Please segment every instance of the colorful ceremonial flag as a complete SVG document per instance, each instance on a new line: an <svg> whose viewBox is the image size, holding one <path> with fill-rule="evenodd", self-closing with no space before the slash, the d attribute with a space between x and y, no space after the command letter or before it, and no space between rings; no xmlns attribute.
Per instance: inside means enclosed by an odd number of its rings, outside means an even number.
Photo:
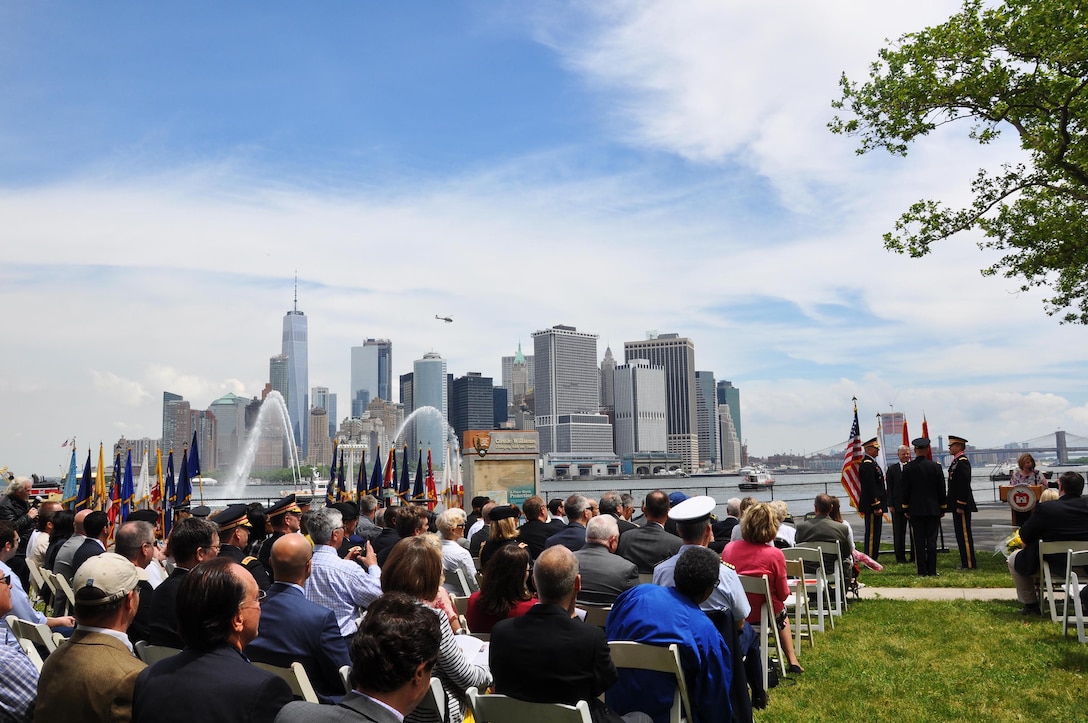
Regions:
<svg viewBox="0 0 1088 723"><path fill-rule="evenodd" d="M150 506L156 509L159 509L164 496L164 481L162 465L161 448L157 448L156 453L156 482L150 493Z"/></svg>
<svg viewBox="0 0 1088 723"><path fill-rule="evenodd" d="M120 520L122 524L126 522L135 498L134 481L132 467L132 458L131 449L129 449L127 455L123 480L122 480L120 496Z"/></svg>
<svg viewBox="0 0 1088 723"><path fill-rule="evenodd" d="M379 445L376 451L372 475L371 476L369 493L378 497L382 504L385 504L384 498L382 494L383 476L383 472L381 464L381 454Z"/></svg>
<svg viewBox="0 0 1088 723"><path fill-rule="evenodd" d="M428 448L427 467L427 473L425 481L425 491L427 499L428 510L433 511L437 505L437 493L435 480L433 472L432 457L432 453L430 448Z"/></svg>
<svg viewBox="0 0 1088 723"><path fill-rule="evenodd" d="M420 446L418 453L417 465L412 492L412 498L414 502L421 502L424 498L423 470L422 457L422 447Z"/></svg>
<svg viewBox="0 0 1088 723"><path fill-rule="evenodd" d="M115 524L120 510L122 476L120 451L115 454L115 462L109 488L110 492L109 505L107 512L111 526Z"/></svg>
<svg viewBox="0 0 1088 723"><path fill-rule="evenodd" d="M366 474L366 448L360 449L360 460L358 464L356 486L356 501L360 502L367 492L365 486L367 481Z"/></svg>
<svg viewBox="0 0 1088 723"><path fill-rule="evenodd" d="M102 509L108 496L108 491L106 486L104 470L104 449L102 443L100 443L100 451L95 481L94 498L90 506L98 510Z"/></svg>
<svg viewBox="0 0 1088 723"><path fill-rule="evenodd" d="M76 450L73 444L72 449L68 474L66 479L62 496L62 505L68 507L75 501L78 491L77 463L76 458Z"/></svg>
<svg viewBox="0 0 1088 723"><path fill-rule="evenodd" d="M147 449L145 447L141 466L141 470L135 492L133 507L136 508L146 506L150 498L151 493L150 486L149 461Z"/></svg>
<svg viewBox="0 0 1088 723"><path fill-rule="evenodd" d="M841 482L854 508L858 510L858 501L860 494L860 485L858 468L864 457L860 437L860 431L857 412L856 397L854 403L854 415L850 435L850 439L847 444L844 455L844 460L841 477Z"/></svg>
<svg viewBox="0 0 1088 723"><path fill-rule="evenodd" d="M402 452L402 468L398 484L398 496L400 496L402 503L407 504L411 491L409 471L408 446L405 442ZM396 477L396 469L394 469L394 477Z"/></svg>
<svg viewBox="0 0 1088 723"><path fill-rule="evenodd" d="M904 418L902 430L902 440L901 444L911 448L912 442L909 436L907 422L905 418Z"/></svg>
<svg viewBox="0 0 1088 723"><path fill-rule="evenodd" d="M197 431L193 431L192 442L189 450L188 467L190 478L200 478L202 475L200 457L198 447L198 442Z"/></svg>
<svg viewBox="0 0 1088 723"><path fill-rule="evenodd" d="M391 446L389 451L384 474L383 487L383 494L387 496L390 500L396 495L397 490L395 476L395 449Z"/></svg>
<svg viewBox="0 0 1088 723"><path fill-rule="evenodd" d="M881 429L880 416L878 413L877 418L877 434L876 436L878 441L881 445L875 459L881 471L886 470L887 467L885 451L883 445L883 438L881 435Z"/></svg>
<svg viewBox="0 0 1088 723"><path fill-rule="evenodd" d="M925 414L923 414L922 435L924 437L931 439L929 435L928 424ZM928 460L932 461L933 457L932 444L926 449L926 455Z"/></svg>
<svg viewBox="0 0 1088 723"><path fill-rule="evenodd" d="M190 474L188 468L188 457L187 450L182 451L180 471L176 489L176 501L175 506L187 505L191 504L192 487Z"/></svg>
<svg viewBox="0 0 1088 723"><path fill-rule="evenodd" d="M93 486L91 468L91 451L88 447L88 454L83 473L75 499L73 509L77 511L90 508L93 494Z"/></svg>
<svg viewBox="0 0 1088 723"><path fill-rule="evenodd" d="M333 443L331 463L329 469L329 476L326 493L326 506L330 506L338 501L336 493L336 476L337 458L338 444L334 439Z"/></svg>
<svg viewBox="0 0 1088 723"><path fill-rule="evenodd" d="M349 497L346 486L346 481L344 465L344 450L341 449L340 458L337 474L338 502L348 501Z"/></svg>
<svg viewBox="0 0 1088 723"><path fill-rule="evenodd" d="M173 450L169 450L168 454L167 469L163 491L161 513L163 534L164 538L168 538L172 527L173 509L176 503L176 496L174 471Z"/></svg>

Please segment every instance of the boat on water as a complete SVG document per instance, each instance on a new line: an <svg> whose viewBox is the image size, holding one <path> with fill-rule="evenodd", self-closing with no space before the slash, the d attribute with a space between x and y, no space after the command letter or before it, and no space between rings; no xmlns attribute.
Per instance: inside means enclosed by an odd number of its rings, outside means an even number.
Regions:
<svg viewBox="0 0 1088 723"><path fill-rule="evenodd" d="M757 467L746 467L741 470L741 480L738 486L742 490L754 490L762 488L775 486L775 478L765 467L759 466Z"/></svg>

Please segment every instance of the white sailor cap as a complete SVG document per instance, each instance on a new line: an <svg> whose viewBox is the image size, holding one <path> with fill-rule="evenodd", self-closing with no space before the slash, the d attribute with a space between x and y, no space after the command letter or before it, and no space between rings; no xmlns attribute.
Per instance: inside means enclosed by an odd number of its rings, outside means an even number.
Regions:
<svg viewBox="0 0 1088 723"><path fill-rule="evenodd" d="M687 499L673 507L669 511L669 517L678 522L697 522L710 517L716 505L714 498L707 496L695 496Z"/></svg>

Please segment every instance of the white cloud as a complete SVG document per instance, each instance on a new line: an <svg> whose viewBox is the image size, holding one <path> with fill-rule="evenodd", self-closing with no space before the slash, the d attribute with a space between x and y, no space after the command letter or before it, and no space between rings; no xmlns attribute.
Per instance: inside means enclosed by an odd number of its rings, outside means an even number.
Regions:
<svg viewBox="0 0 1088 723"><path fill-rule="evenodd" d="M152 398L139 382L121 377L111 372L101 372L97 370L91 370L91 374L93 386L102 396L111 398L121 405L135 407Z"/></svg>

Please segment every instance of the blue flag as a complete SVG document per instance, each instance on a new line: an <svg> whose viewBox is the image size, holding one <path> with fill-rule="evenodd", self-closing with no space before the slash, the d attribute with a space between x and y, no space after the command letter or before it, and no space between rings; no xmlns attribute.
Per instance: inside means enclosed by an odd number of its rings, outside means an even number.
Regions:
<svg viewBox="0 0 1088 723"><path fill-rule="evenodd" d="M199 478L202 476L201 471L201 466L199 452L197 442L197 433L194 429L191 446L189 450L188 467L189 474L191 478Z"/></svg>
<svg viewBox="0 0 1088 723"><path fill-rule="evenodd" d="M326 506L330 506L338 501L336 490L336 476L337 456L338 446L335 440L333 444L332 460L329 469L329 477L326 494Z"/></svg>
<svg viewBox="0 0 1088 723"><path fill-rule="evenodd" d="M163 517L162 523L164 538L168 538L172 527L173 511L176 501L175 478L174 471L173 450L170 450L168 456L167 469L164 487L165 487L162 511Z"/></svg>
<svg viewBox="0 0 1088 723"><path fill-rule="evenodd" d="M367 481L366 476L366 464L365 447L361 451L361 455L358 468L356 484L356 501L361 502L362 498L368 493L365 486Z"/></svg>
<svg viewBox="0 0 1088 723"><path fill-rule="evenodd" d="M75 498L73 510L89 509L94 487L94 483L91 472L91 450L88 448L88 456Z"/></svg>
<svg viewBox="0 0 1088 723"><path fill-rule="evenodd" d="M398 487L398 494L401 498L403 503L407 503L407 498L410 492L409 464L408 455L408 445L405 443L403 447L402 456L402 469L400 475Z"/></svg>
<svg viewBox="0 0 1088 723"><path fill-rule="evenodd" d="M65 483L62 498L62 506L69 507L76 499L78 490L77 464L75 447L73 444L68 474Z"/></svg>
<svg viewBox="0 0 1088 723"><path fill-rule="evenodd" d="M120 519L122 523L126 522L133 503L134 495L134 487L132 467L132 452L129 448L127 456L120 495Z"/></svg>
<svg viewBox="0 0 1088 723"><path fill-rule="evenodd" d="M190 476L188 468L188 454L183 450L181 461L181 466L176 491L176 506L189 505L191 502L192 488Z"/></svg>
<svg viewBox="0 0 1088 723"><path fill-rule="evenodd" d="M384 505L384 501L381 497L381 490L383 482L383 472L381 464L381 454L379 445L376 455L370 482L370 486L369 493L378 497L379 501Z"/></svg>

